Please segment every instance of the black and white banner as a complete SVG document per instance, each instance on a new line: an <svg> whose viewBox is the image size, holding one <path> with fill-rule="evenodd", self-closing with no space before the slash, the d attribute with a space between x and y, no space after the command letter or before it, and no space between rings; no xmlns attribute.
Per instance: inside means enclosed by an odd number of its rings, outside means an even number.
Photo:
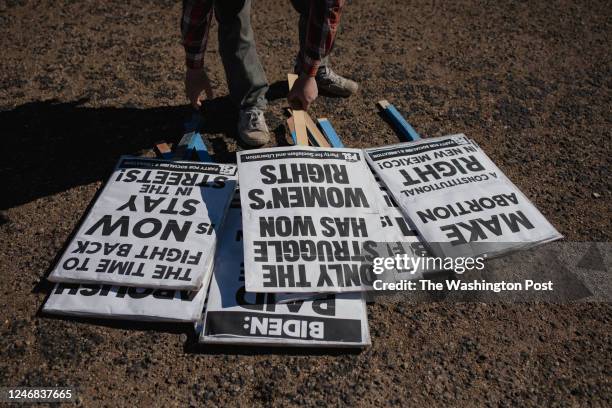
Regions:
<svg viewBox="0 0 612 408"><path fill-rule="evenodd" d="M45 313L74 316L144 321L177 322L193 322L201 319L202 312L209 283L212 273L212 261L206 270L203 287L197 291L159 289L104 285L95 285L71 283L57 283L53 289L43 308Z"/></svg>
<svg viewBox="0 0 612 408"><path fill-rule="evenodd" d="M488 255L492 256L561 238L559 234L530 201L501 171L476 144L463 135L459 134L382 147L366 149L367 160L388 188L404 213L414 224L435 255L452 257Z"/></svg>
<svg viewBox="0 0 612 408"><path fill-rule="evenodd" d="M361 347L370 344L365 303L360 293L307 295L275 293L252 293L245 290L243 263L242 222L239 208L231 208L222 232L200 337L202 343L287 346Z"/></svg>
<svg viewBox="0 0 612 408"><path fill-rule="evenodd" d="M380 217L376 196L378 192L361 151L357 149L332 149L297 146L284 148L261 149L254 152L240 152L238 156L243 214L246 288L250 292L306 292L310 293L360 291L369 289L374 279L370 262L376 254L371 250L376 241L381 241Z"/></svg>
<svg viewBox="0 0 612 408"><path fill-rule="evenodd" d="M160 289L183 290L198 290L202 285L207 265L214 254L216 239L216 231L221 225L236 186L237 168L233 165L122 157L109 180L48 279L55 282L85 283Z"/></svg>

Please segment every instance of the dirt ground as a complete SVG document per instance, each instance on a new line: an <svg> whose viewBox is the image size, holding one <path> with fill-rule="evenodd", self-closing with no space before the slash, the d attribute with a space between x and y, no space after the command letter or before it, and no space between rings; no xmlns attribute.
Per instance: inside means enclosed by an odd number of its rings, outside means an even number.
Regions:
<svg viewBox="0 0 612 408"><path fill-rule="evenodd" d="M0 1L0 126L2 138L0 213L0 385L77 386L80 403L88 406L169 405L252 405L319 404L429 406L609 406L612 402L612 309L609 304L546 305L460 304L375 304L368 307L373 346L360 353L198 348L189 325L148 325L40 317L36 314L46 295L43 277L121 153L147 153L156 140L178 141L188 112L182 88L183 52L179 42L180 3L173 1ZM462 131L474 139L570 241L609 241L612 236L610 198L612 64L611 60L612 10L608 1L456 1L355 0L348 4L332 60L337 71L360 82L360 93L348 99L320 97L311 114L329 118L347 146L364 147L398 142L397 136L377 114L375 102L385 97L399 108L420 133L431 137ZM297 15L286 0L255 0L252 14L259 50L270 84L268 122L275 135L272 145L287 144L283 112L287 72L291 69L297 45ZM205 57L218 94L205 104L204 133L217 161L234 161L236 113L229 102L215 32Z"/></svg>

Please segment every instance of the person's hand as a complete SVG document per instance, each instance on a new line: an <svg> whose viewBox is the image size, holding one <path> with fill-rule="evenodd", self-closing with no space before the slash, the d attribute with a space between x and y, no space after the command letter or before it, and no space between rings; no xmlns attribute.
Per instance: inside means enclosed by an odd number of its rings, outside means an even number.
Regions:
<svg viewBox="0 0 612 408"><path fill-rule="evenodd" d="M305 75L300 75L298 79L295 82L287 97L290 105L292 109L296 109L307 110L311 104L315 101L318 96L318 87L315 78Z"/></svg>
<svg viewBox="0 0 612 408"><path fill-rule="evenodd" d="M185 78L185 89L186 95L194 109L199 109L204 99L202 92L204 92L209 99L213 97L213 91L208 77L204 69L197 69L187 68Z"/></svg>

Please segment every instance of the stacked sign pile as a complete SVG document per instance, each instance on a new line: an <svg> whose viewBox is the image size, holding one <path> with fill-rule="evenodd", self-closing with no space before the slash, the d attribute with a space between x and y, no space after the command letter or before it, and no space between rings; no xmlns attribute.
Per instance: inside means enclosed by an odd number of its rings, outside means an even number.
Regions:
<svg viewBox="0 0 612 408"><path fill-rule="evenodd" d="M57 284L44 308L47 312L144 320L199 321L207 292L205 313L197 325L201 343L361 347L370 343L363 291L371 290L374 280L396 281L420 276L421 270L406 277L404 271L388 271L376 276L372 269L373 258L401 253L416 257L497 255L559 238L559 234L474 142L462 135L457 135L365 150L320 148L302 146L266 149L238 153L238 166L124 158L119 165L51 275ZM240 175L241 188L233 200L237 169ZM216 233L220 236L215 257Z"/></svg>
<svg viewBox="0 0 612 408"><path fill-rule="evenodd" d="M215 255L216 235L224 219L236 186L237 166L215 164L123 157L48 279L57 283L44 307L46 312L82 316L92 316L152 321L195 321L201 316Z"/></svg>

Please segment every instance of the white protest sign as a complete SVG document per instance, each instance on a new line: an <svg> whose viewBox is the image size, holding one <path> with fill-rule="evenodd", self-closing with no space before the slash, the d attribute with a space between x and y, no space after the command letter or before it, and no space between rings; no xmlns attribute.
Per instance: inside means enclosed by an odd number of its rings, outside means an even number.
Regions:
<svg viewBox="0 0 612 408"><path fill-rule="evenodd" d="M414 224L435 255L451 257L472 256L493 256L557 239L562 237L537 209L485 154L479 147L463 135L459 134L382 147L366 149L367 160L388 188L404 213Z"/></svg>
<svg viewBox="0 0 612 408"><path fill-rule="evenodd" d="M200 338L201 343L286 346L361 347L370 344L366 307L360 293L326 294L305 298L299 295L276 293L250 293L245 290L243 267L243 251L240 208L231 208L220 237L220 243L209 293Z"/></svg>
<svg viewBox="0 0 612 408"><path fill-rule="evenodd" d="M104 285L81 285L74 283L57 283L53 289L43 308L43 312L62 315L144 321L177 322L191 322L200 320L208 288L208 283L212 274L212 261L204 278L204 285L199 291L187 291Z"/></svg>
<svg viewBox="0 0 612 408"><path fill-rule="evenodd" d="M361 291L369 289L375 278L371 270L371 261L376 254L369 249L380 240L380 221L376 199L377 191L361 150L321 148L297 146L283 148L261 149L255 152L240 152L238 156L243 214L246 286L248 292L330 292Z"/></svg>
<svg viewBox="0 0 612 408"><path fill-rule="evenodd" d="M381 234L383 241L376 244L375 250L379 257L394 257L398 255L404 255L411 258L427 257L432 255L431 254L411 221L403 215L397 204L377 175L373 174L374 181L379 188L379 193L378 198L381 223ZM426 268L424 263L415 267L414 265L408 269L392 269L392 275L388 273L378 275L378 278L386 282L408 280L421 278L424 272L431 271Z"/></svg>
<svg viewBox="0 0 612 408"><path fill-rule="evenodd" d="M214 256L216 240L216 230L222 223L236 185L236 166L223 164L184 162L154 159L123 157L48 279L55 282L103 284L149 288L183 290L196 290L201 288L209 259Z"/></svg>

